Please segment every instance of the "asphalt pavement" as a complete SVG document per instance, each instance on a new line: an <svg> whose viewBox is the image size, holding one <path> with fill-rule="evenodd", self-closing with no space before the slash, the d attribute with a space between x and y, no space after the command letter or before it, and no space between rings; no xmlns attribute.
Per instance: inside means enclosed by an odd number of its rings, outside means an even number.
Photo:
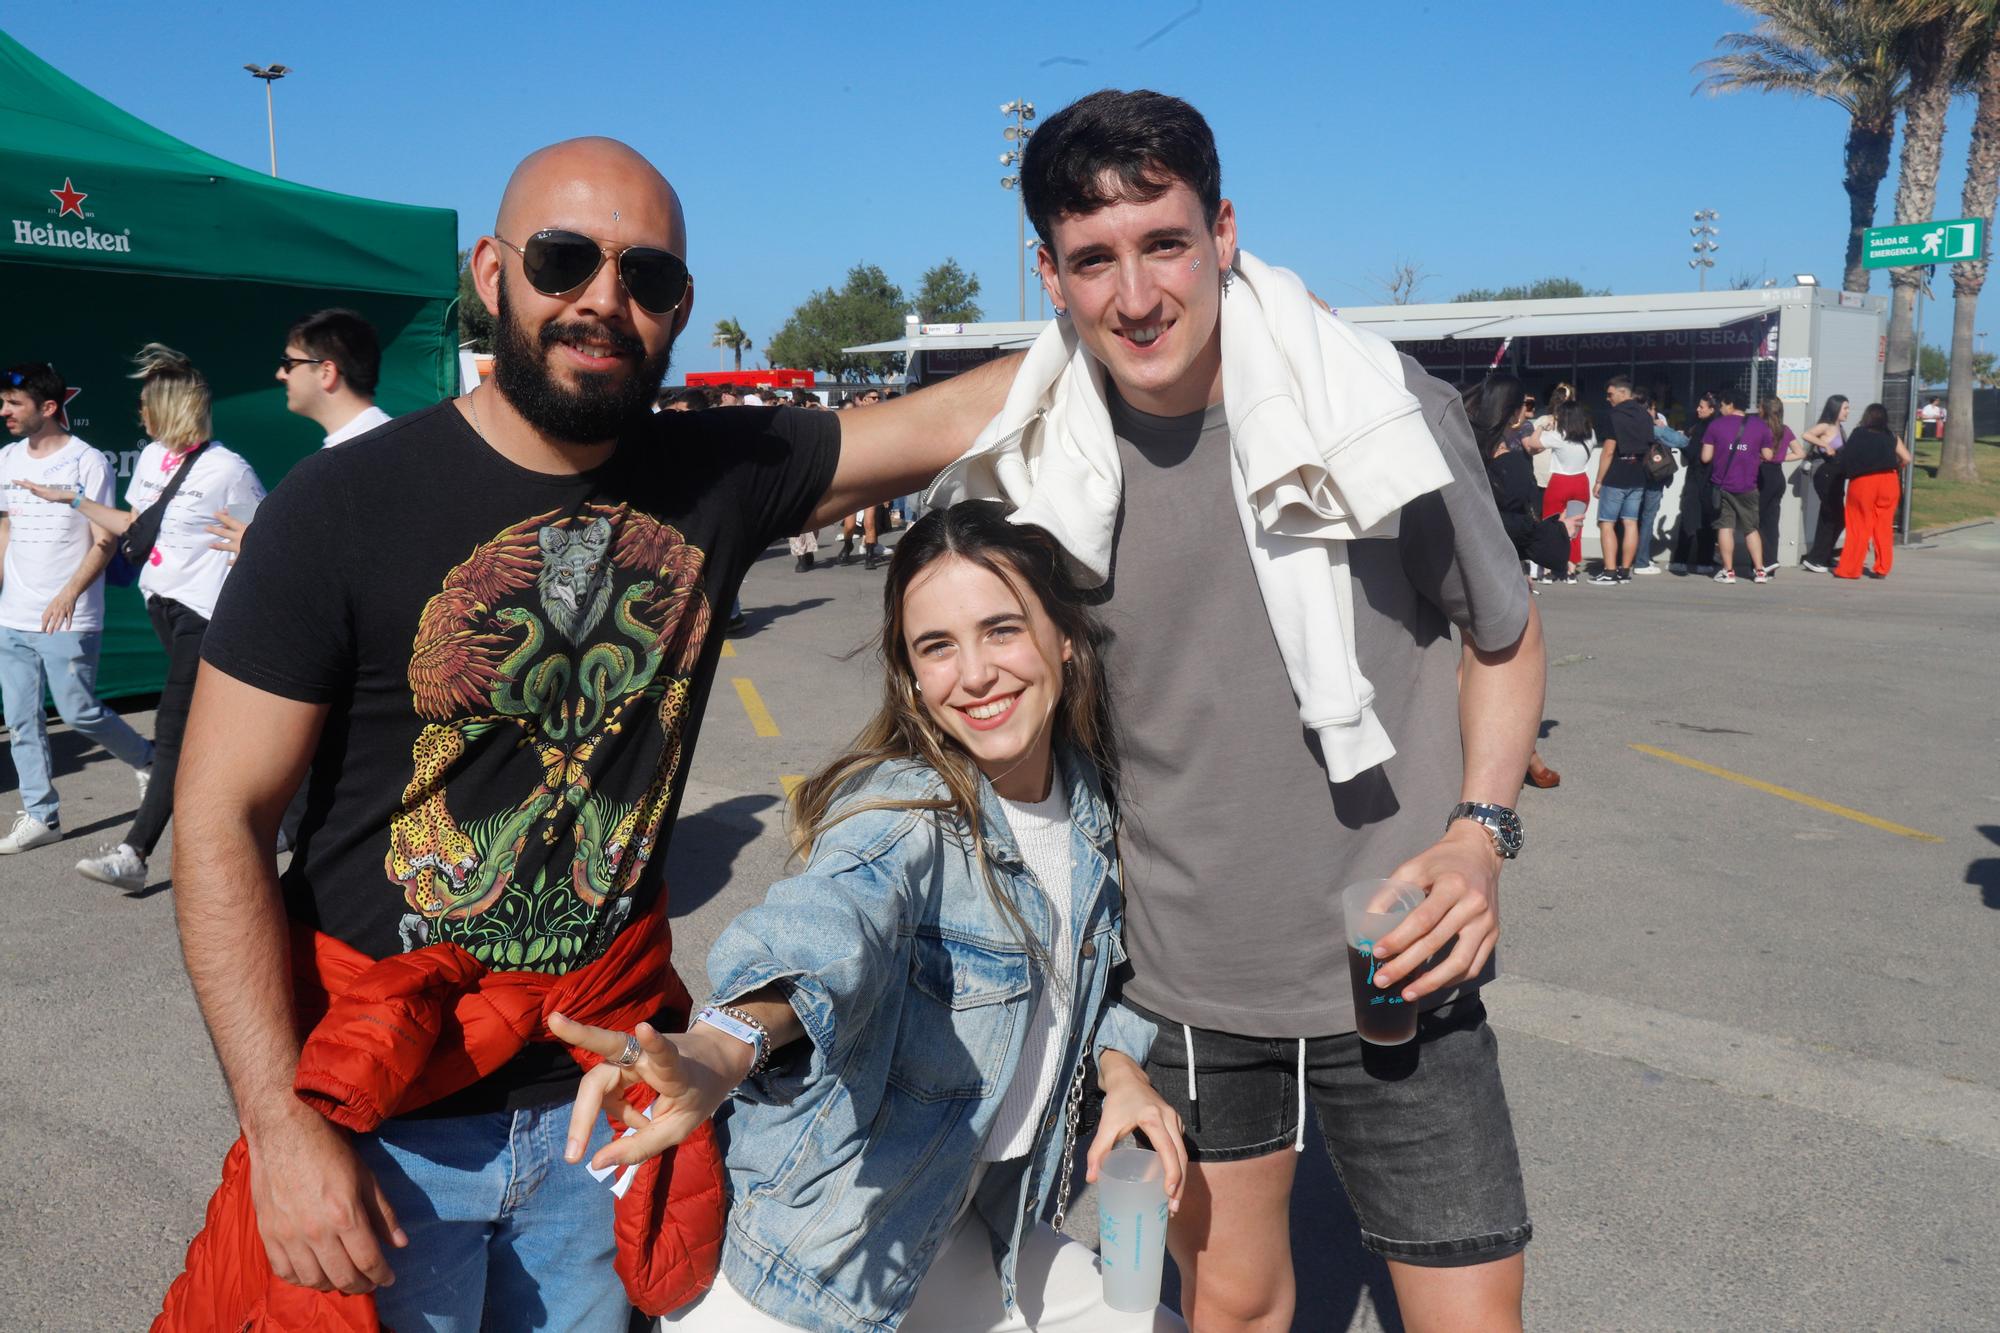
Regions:
<svg viewBox="0 0 2000 1333"><path fill-rule="evenodd" d="M1661 574L1620 587L1548 587L1538 599L1552 649L1544 758L1564 775L1560 789L1522 795L1529 848L1503 882L1502 979L1488 990L1537 1233L1528 1253L1528 1326L1556 1330L2000 1328L2000 999L1990 963L2000 939L2000 667L2000 526L1954 532L1901 553L1891 580L1850 584L1789 570L1766 588ZM121 834L136 805L129 773L58 727L55 741L68 842L0 862L7 926L0 950L0 1172L0 1326L36 1330L144 1326L199 1220L235 1124L180 963L168 886L133 900L73 875L74 858ZM679 966L699 991L705 951L723 924L787 871L783 790L850 737L874 705L881 576L855 564L798 574L780 546L757 565L743 591L748 625L721 662L668 864ZM1301 1330L1400 1329L1384 1268L1357 1248L1351 1215L1317 1140L1309 1136L1293 1213ZM1086 1198L1072 1229L1089 1238L1095 1218Z"/></svg>

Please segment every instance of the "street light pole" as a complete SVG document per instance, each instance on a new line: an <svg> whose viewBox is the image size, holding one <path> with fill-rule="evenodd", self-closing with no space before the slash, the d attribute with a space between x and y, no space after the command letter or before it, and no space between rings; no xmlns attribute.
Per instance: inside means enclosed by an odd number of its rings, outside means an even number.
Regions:
<svg viewBox="0 0 2000 1333"><path fill-rule="evenodd" d="M251 63L243 67L255 77L264 82L267 104L267 129L270 158L270 175L275 178L277 174L275 150L275 125L272 86L274 82L292 72L288 66L276 63L266 67Z"/></svg>
<svg viewBox="0 0 2000 1333"><path fill-rule="evenodd" d="M1690 228L1690 235L1696 238L1692 247L1695 255L1687 263L1698 272L1699 290L1705 292L1707 271L1714 267L1713 253L1720 248L1713 238L1720 233L1714 223L1719 220L1719 213L1713 209L1697 210L1692 216L1696 225Z"/></svg>
<svg viewBox="0 0 2000 1333"><path fill-rule="evenodd" d="M1033 132L1029 124L1036 116L1034 105L1025 99L1017 98L1001 105L1000 113L1013 119L1003 130L1003 138L1014 146L999 155L999 161L1004 166L1016 168L1016 174L1001 177L1002 188L1015 190L1017 197L1017 283L1019 319L1025 322L1026 261L1025 202L1020 189L1021 183L1018 168L1024 156L1026 142Z"/></svg>

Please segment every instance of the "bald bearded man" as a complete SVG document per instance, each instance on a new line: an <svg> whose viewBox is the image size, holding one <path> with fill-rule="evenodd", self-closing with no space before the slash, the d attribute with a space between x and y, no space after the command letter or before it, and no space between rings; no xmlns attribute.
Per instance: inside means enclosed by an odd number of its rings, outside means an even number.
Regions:
<svg viewBox="0 0 2000 1333"><path fill-rule="evenodd" d="M373 1297L382 1323L404 1333L420 1329L625 1329L630 1305L613 1268L612 1193L560 1157L580 1069L529 1009L525 1046L492 1069L460 1002L407 1089L364 1085L388 1075L409 1014L364 1008L361 1074L310 1049L287 954L293 928L317 932L319 982L338 995L371 960L392 960L427 986L477 990L491 973L566 986L565 1008L584 990L651 993L658 1008L627 1015L676 1031L688 1022L686 994L655 958L645 978L604 976L605 968L644 952L622 937L636 922L664 932L661 871L722 640L715 627L754 558L773 541L918 488L962 450L1004 397L1007 366L971 374L911 399L836 415L774 408L688 414L647 411L694 305L681 201L646 159L611 139L577 139L538 151L519 165L470 263L480 298L498 318L492 382L298 464L260 509L210 629L182 758L173 877L185 956L242 1124L258 1233L279 1283ZM310 764L310 791L297 851L281 882L271 854L280 814ZM372 1129L353 1101L389 1097ZM345 1095L348 1131L320 1110Z"/></svg>

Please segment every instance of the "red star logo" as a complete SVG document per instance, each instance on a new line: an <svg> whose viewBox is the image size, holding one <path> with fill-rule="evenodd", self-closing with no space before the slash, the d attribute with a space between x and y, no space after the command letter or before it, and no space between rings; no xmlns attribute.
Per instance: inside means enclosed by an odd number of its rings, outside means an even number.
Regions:
<svg viewBox="0 0 2000 1333"><path fill-rule="evenodd" d="M70 429L70 421L68 411L68 405L80 392L79 388L65 386L63 399L59 412L59 419L62 430L67 434Z"/></svg>
<svg viewBox="0 0 2000 1333"><path fill-rule="evenodd" d="M71 179L66 176L63 189L48 191L60 202L59 218L73 214L80 218L84 216L82 205L88 194L74 190Z"/></svg>

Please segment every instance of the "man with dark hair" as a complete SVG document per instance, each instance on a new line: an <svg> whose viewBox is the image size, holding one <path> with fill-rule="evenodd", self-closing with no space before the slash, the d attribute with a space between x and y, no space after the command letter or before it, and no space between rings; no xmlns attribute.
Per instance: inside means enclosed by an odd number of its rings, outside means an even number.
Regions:
<svg viewBox="0 0 2000 1333"><path fill-rule="evenodd" d="M377 335L371 323L352 310L331 307L300 319L288 332L276 378L285 386L288 411L314 420L327 433L323 447L331 447L361 435L391 419L373 402L380 376L381 355Z"/></svg>
<svg viewBox="0 0 2000 1333"><path fill-rule="evenodd" d="M1744 413L1745 393L1733 386L1718 390L1719 414L1702 437L1701 461L1708 465L1720 508L1716 520L1719 568L1714 581L1726 584L1736 584L1735 559L1736 535L1741 532L1749 553L1754 584L1768 583L1759 523L1758 474L1762 463L1772 461L1773 443L1768 427L1761 417Z"/></svg>
<svg viewBox="0 0 2000 1333"><path fill-rule="evenodd" d="M1189 1324L1201 1330L1287 1329L1295 1309L1288 1208L1309 1096L1361 1223L1363 1243L1386 1258L1409 1329L1519 1328L1523 1248L1532 1234L1494 1044L1476 988L1491 975L1500 867L1521 845L1513 811L1540 718L1544 650L1526 586L1492 502L1460 397L1382 340L1317 309L1299 279L1240 251L1210 127L1185 101L1155 93L1103 91L1058 112L1028 141L1021 184L1056 322L1028 353L1004 410L927 498L1000 495L1059 536L1078 566L1104 582L1108 669L1119 700L1128 1004L1160 1025L1146 1071L1185 1121L1192 1176L1168 1232ZM1384 1049L1359 1043L1336 889L1385 876L1420 886L1427 898L1375 947L1373 1003L1422 1009L1411 1045Z"/></svg>
<svg viewBox="0 0 2000 1333"><path fill-rule="evenodd" d="M1610 409L1604 425L1610 434L1600 436L1600 465L1595 484L1602 556L1600 572L1590 581L1598 586L1627 584L1641 545L1640 519L1644 506L1647 477L1643 461L1654 440L1652 414L1635 399L1632 380L1620 374L1607 381L1605 397Z"/></svg>
<svg viewBox="0 0 2000 1333"><path fill-rule="evenodd" d="M542 148L518 166L469 262L476 290L496 319L493 377L471 391L300 462L263 505L210 626L181 762L174 877L185 959L243 1127L210 1217L230 1220L198 1238L164 1315L168 1329L235 1328L274 1304L298 1327L360 1324L361 1311L316 1307L309 1291L367 1294L381 1325L401 1329L517 1325L624 1333L633 1304L671 1309L712 1277L724 1182L706 1132L632 1181L597 1181L562 1160L583 1054L553 1039L550 1011L654 1041L706 1047L705 1059L747 1074L758 1048L701 1022L669 959L662 870L722 642L715 621L770 541L909 489L950 461L1003 398L1007 366L963 376L919 402L834 416L777 409L660 414L648 411L693 306L680 198L651 164L625 144L589 137ZM311 764L304 835L281 886L271 850L281 810ZM784 1000L736 1005L773 1022ZM601 1120L584 1153L610 1141Z"/></svg>
<svg viewBox="0 0 2000 1333"><path fill-rule="evenodd" d="M68 396L61 376L47 363L28 363L0 372L0 418L16 441L0 450L0 691L23 808L0 842L0 854L14 854L59 841L62 835L42 701L46 688L65 723L137 770L142 799L150 774L152 746L96 697L94 688L103 618L103 573L113 551L114 535L85 518L75 506L41 498L26 483L56 488L107 506L114 505L113 468L102 453L68 432L62 408Z"/></svg>

